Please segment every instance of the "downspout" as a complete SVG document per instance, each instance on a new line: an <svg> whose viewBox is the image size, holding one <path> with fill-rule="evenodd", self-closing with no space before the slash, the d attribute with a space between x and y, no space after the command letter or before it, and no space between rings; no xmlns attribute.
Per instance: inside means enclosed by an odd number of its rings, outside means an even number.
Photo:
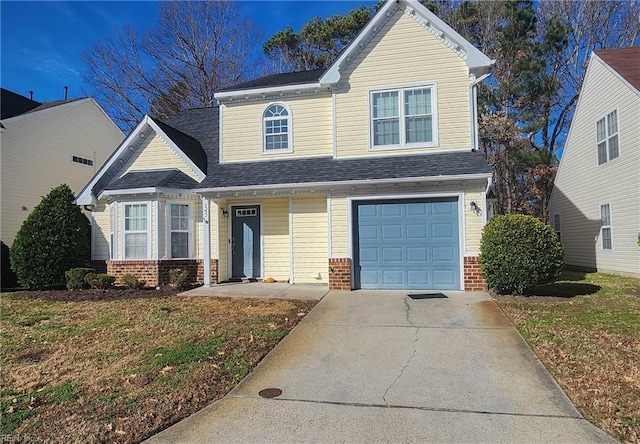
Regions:
<svg viewBox="0 0 640 444"><path fill-rule="evenodd" d="M473 151L478 150L478 117L477 94L477 84L478 84L488 77L492 73L487 73L472 81L469 87L470 91L471 123L471 146Z"/></svg>
<svg viewBox="0 0 640 444"><path fill-rule="evenodd" d="M487 178L487 185L485 189L482 193L482 201L483 199L482 206L483 210L482 212L483 222L483 226L487 224L488 220L488 214L487 193L488 193L493 181L492 177L488 177L490 178Z"/></svg>

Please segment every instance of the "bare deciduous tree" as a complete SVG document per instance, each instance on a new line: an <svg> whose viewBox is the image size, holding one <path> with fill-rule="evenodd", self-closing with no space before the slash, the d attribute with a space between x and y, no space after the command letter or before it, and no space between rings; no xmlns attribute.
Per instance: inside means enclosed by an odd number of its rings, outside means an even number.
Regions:
<svg viewBox="0 0 640 444"><path fill-rule="evenodd" d="M254 32L251 20L240 15L235 4L227 1L160 2L160 22L144 35L139 37L131 28L125 27L114 36L99 43L82 55L88 68L84 80L95 89L94 95L102 100L111 116L123 129L131 129L144 114L150 112L164 119L186 108L200 106L211 106L214 102L214 91L258 74L254 60L258 47L259 36Z"/></svg>

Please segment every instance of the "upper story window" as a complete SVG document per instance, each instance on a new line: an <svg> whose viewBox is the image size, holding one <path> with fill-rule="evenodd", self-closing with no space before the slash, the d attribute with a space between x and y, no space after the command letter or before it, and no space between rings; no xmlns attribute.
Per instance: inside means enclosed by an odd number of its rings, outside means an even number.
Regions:
<svg viewBox="0 0 640 444"><path fill-rule="evenodd" d="M150 251L149 214L149 207L147 203L136 203L132 204L124 204L124 259L148 259Z"/></svg>
<svg viewBox="0 0 640 444"><path fill-rule="evenodd" d="M189 258L190 209L188 204L181 204L171 203L169 212L170 216L169 230L170 248L170 252L171 258Z"/></svg>
<svg viewBox="0 0 640 444"><path fill-rule="evenodd" d="M600 231L601 237L601 248L604 250L612 250L612 238L611 221L611 217L610 204L604 204L600 206L601 222L601 227Z"/></svg>
<svg viewBox="0 0 640 444"><path fill-rule="evenodd" d="M371 134L371 149L377 149L422 147L437 146L435 86L407 88L371 92L370 98Z"/></svg>
<svg viewBox="0 0 640 444"><path fill-rule="evenodd" d="M281 104L272 104L265 109L263 116L263 130L264 138L263 153L292 152L291 133L291 114L288 108Z"/></svg>
<svg viewBox="0 0 640 444"><path fill-rule="evenodd" d="M600 165L618 157L619 157L618 124L617 113L615 110L596 122L597 142L598 164Z"/></svg>

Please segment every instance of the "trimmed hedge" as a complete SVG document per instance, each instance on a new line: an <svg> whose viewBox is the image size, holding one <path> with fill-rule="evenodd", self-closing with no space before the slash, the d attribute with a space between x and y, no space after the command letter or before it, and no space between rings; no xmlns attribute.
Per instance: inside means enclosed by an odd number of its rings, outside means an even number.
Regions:
<svg viewBox="0 0 640 444"><path fill-rule="evenodd" d="M95 273L95 270L91 268L73 268L65 272L66 284L68 290L73 290L87 288L89 287L86 277Z"/></svg>
<svg viewBox="0 0 640 444"><path fill-rule="evenodd" d="M11 266L23 287L30 288L64 287L66 283L64 271L84 266L90 258L90 223L79 207L73 204L74 196L70 188L64 184L53 189L34 209L21 226L10 249Z"/></svg>
<svg viewBox="0 0 640 444"><path fill-rule="evenodd" d="M480 261L485 279L489 287L500 294L524 294L533 287L554 282L558 278L564 267L564 249L553 228L533 216L523 215L505 215L493 217L484 228L481 240L480 251Z"/></svg>

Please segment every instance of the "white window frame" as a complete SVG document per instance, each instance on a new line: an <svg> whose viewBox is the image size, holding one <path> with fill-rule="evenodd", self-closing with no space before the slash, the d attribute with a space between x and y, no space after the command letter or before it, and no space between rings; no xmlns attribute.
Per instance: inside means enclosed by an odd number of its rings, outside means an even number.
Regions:
<svg viewBox="0 0 640 444"><path fill-rule="evenodd" d="M166 216L166 256L170 259L189 259L193 257L193 231L192 227L193 223L193 215L191 202L179 201L167 201L165 210ZM188 207L188 230L172 230L171 225L171 205L184 205ZM171 244L171 234L174 232L187 232L188 238L188 257L172 257Z"/></svg>
<svg viewBox="0 0 640 444"><path fill-rule="evenodd" d="M151 214L152 209L150 201L132 201L130 202L122 202L122 209L120 219L121 224L122 222L121 257L125 260L150 260L152 255ZM147 230L126 230L126 205L146 205L147 209ZM147 253L146 258L126 258L126 234L135 234L137 233L147 233Z"/></svg>
<svg viewBox="0 0 640 444"><path fill-rule="evenodd" d="M599 204L600 228L599 232L600 236L600 249L603 251L613 251L613 240L612 219L612 215L611 204L608 202ZM609 229L610 248L605 248L604 243L603 229ZM603 222L603 215L602 211L604 206L608 207L608 212L609 224L604 226Z"/></svg>
<svg viewBox="0 0 640 444"><path fill-rule="evenodd" d="M272 102L265 107L261 115L262 139L262 154L268 155L272 154L291 153L293 152L293 123L292 112L289 106L282 102ZM282 117L266 117L266 113L269 108L276 105L281 106L287 111L288 115L286 118L287 122L287 149L267 149L267 143L266 122L272 120L283 120Z"/></svg>
<svg viewBox="0 0 640 444"><path fill-rule="evenodd" d="M617 109L613 109L596 119L595 126L596 152L596 157L597 165L600 166L604 165L616 159L620 158L620 136L619 117ZM608 120L610 115L615 113L616 119L616 127L617 131L615 133L609 134L609 129ZM611 150L610 141L615 136L618 144L617 149L618 152L616 157L611 158ZM603 140L598 140L598 123L604 121L605 136ZM599 149L599 145L604 142L605 144L605 149L606 159L602 162L600 162Z"/></svg>
<svg viewBox="0 0 640 444"><path fill-rule="evenodd" d="M401 149L424 148L430 148L439 146L438 119L437 83L435 82L417 84L383 88L369 89L368 94L368 111L369 133L369 151L375 151ZM420 89L431 89L432 141L428 142L406 143L406 129L405 98L405 92ZM379 93L384 93L386 92L398 92L399 120L400 143L389 145L374 145L373 104L373 95Z"/></svg>

